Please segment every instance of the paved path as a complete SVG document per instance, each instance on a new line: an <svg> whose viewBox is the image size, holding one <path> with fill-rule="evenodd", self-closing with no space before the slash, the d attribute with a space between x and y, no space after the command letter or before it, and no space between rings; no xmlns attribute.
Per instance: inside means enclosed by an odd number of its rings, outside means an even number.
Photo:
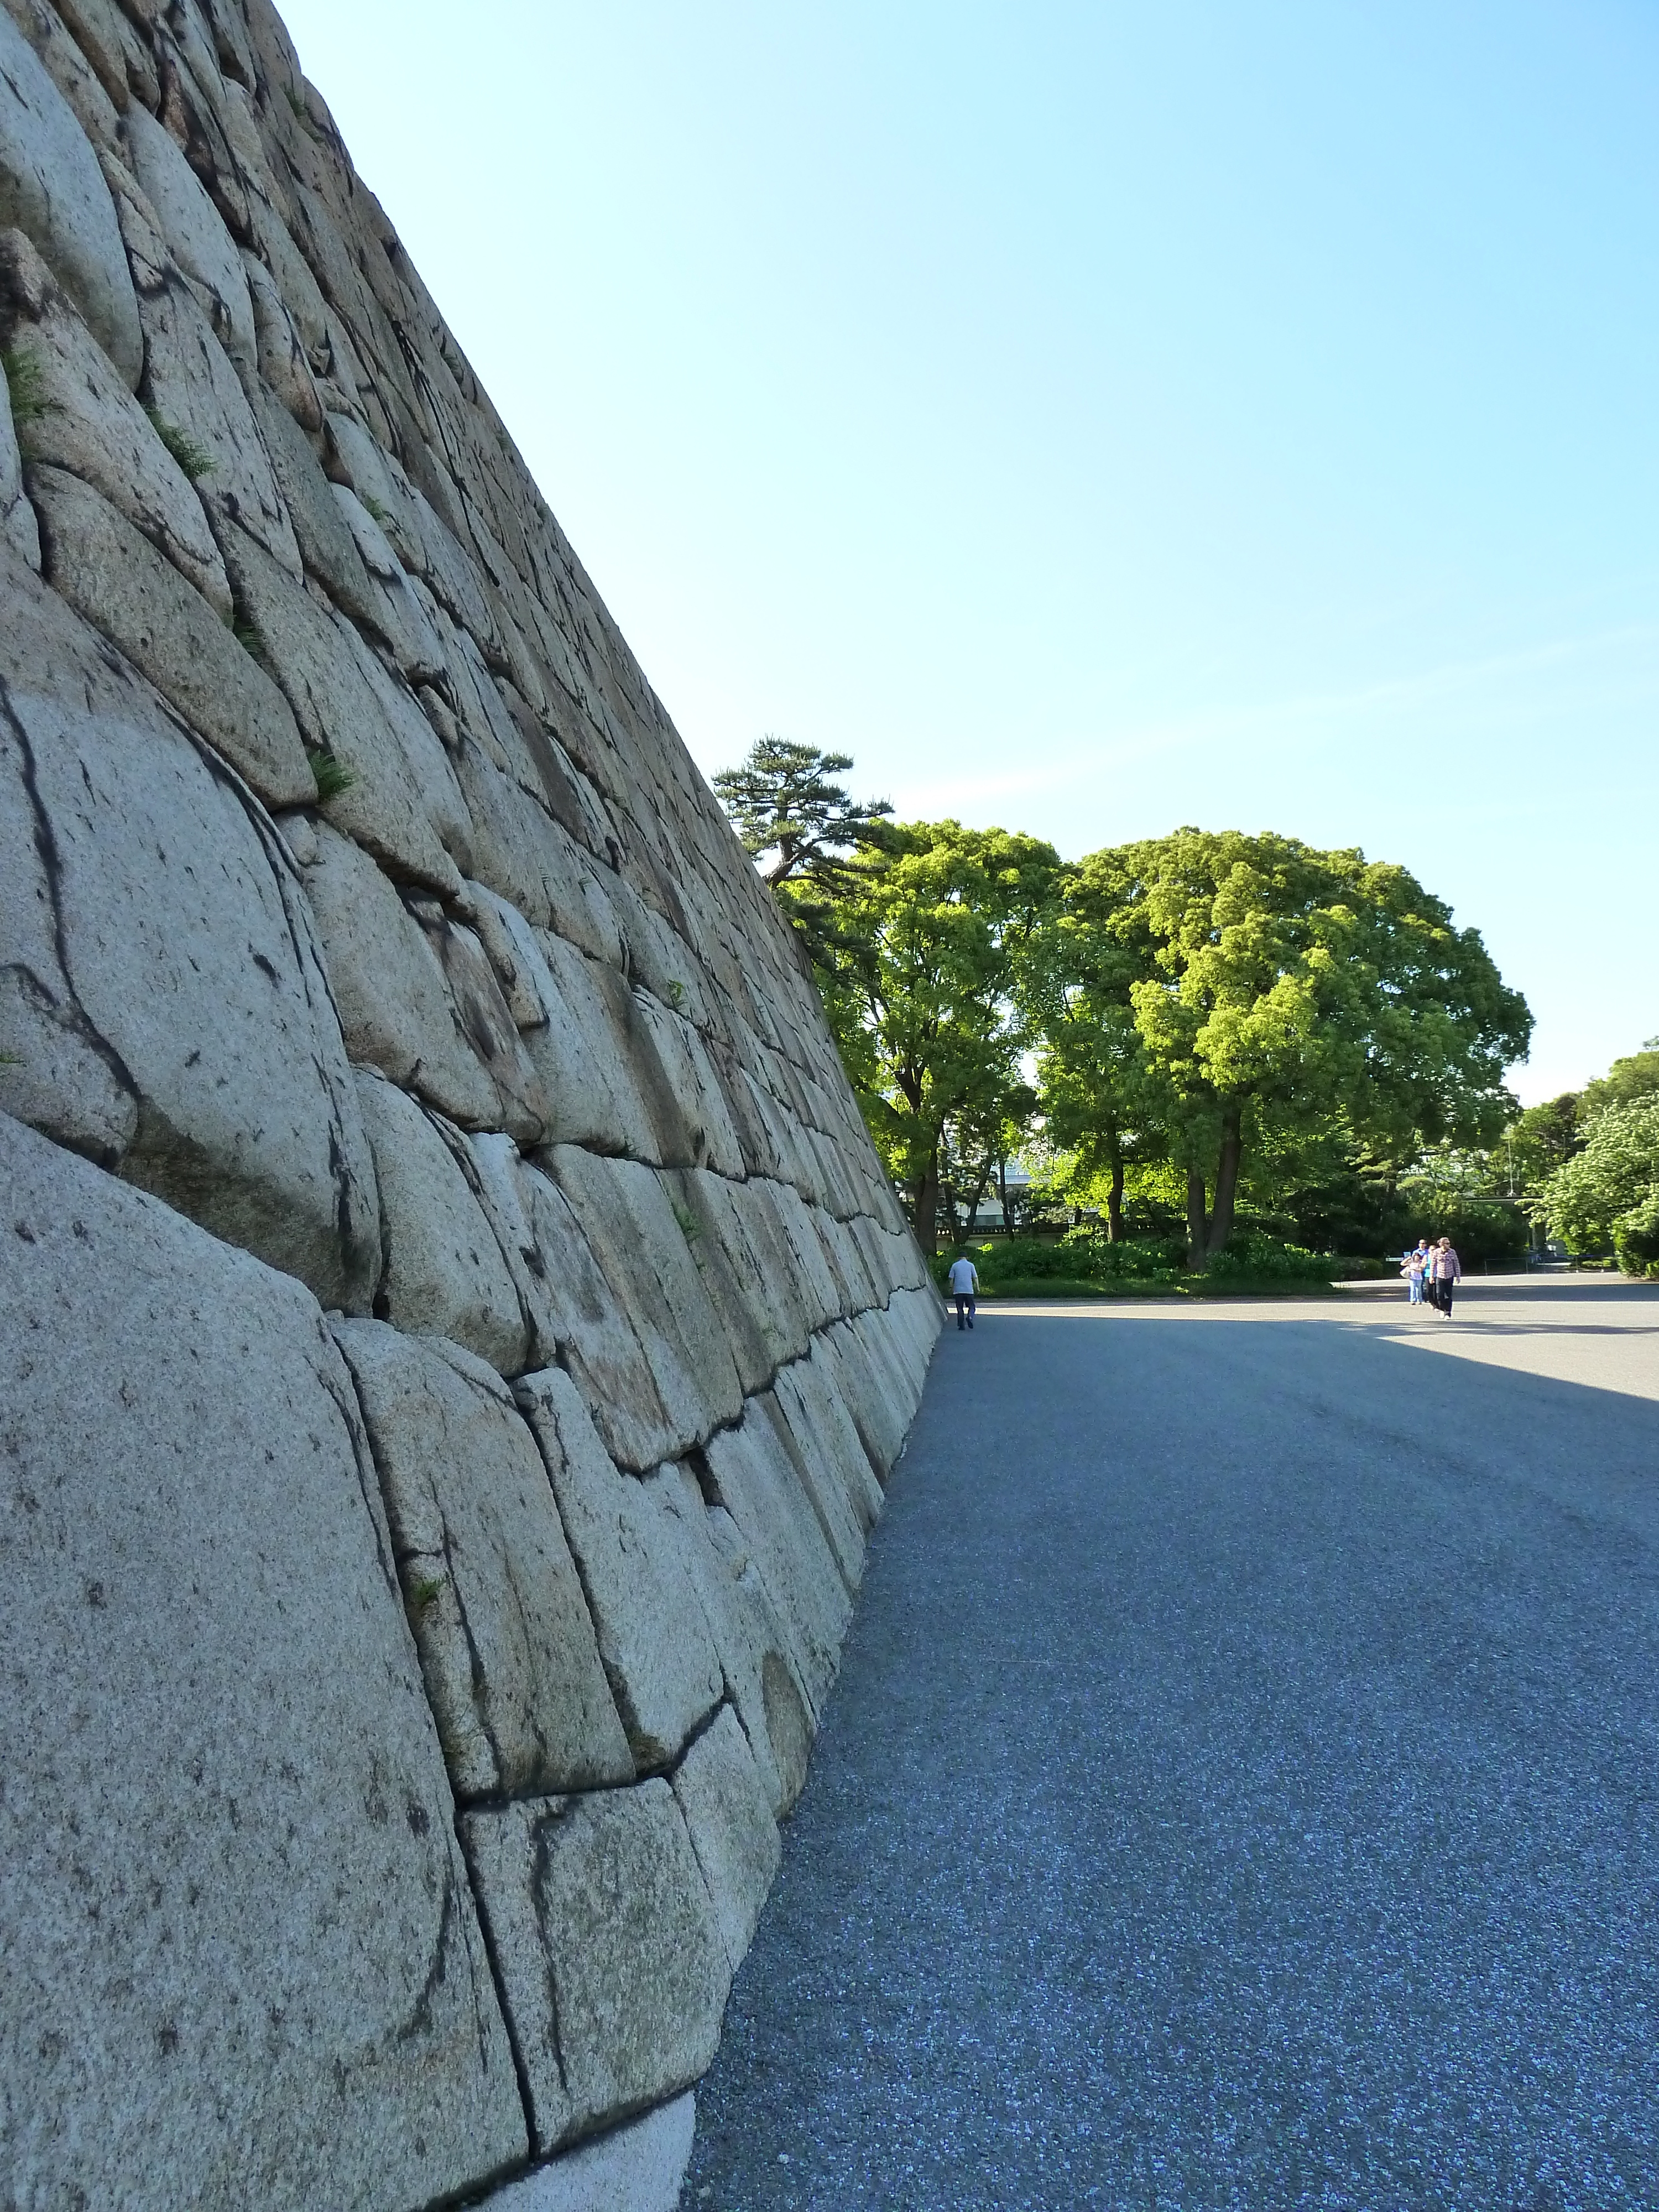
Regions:
<svg viewBox="0 0 1659 2212"><path fill-rule="evenodd" d="M1526 1280L1469 1286L1455 1323L1411 1320L1396 1294L1291 1305L1004 1307L942 1340L912 1445L894 1479L844 1665L758 1939L736 1984L721 2053L705 2087L685 2204L699 2212L994 2212L1346 2207L1358 2212L1570 2212L1659 2206L1659 1291Z"/></svg>

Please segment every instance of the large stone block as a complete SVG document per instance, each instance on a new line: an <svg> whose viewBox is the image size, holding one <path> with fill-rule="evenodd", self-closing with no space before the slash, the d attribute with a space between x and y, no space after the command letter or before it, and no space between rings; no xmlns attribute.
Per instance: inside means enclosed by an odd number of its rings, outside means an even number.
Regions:
<svg viewBox="0 0 1659 2212"><path fill-rule="evenodd" d="M209 605L131 524L90 486L61 471L40 466L31 471L31 491L42 535L44 574L60 595L126 656L181 714L273 807L293 806L315 799L316 786L293 714L280 691Z"/></svg>
<svg viewBox="0 0 1659 2212"><path fill-rule="evenodd" d="M690 1468L684 1465L662 1468L641 1486L695 1586L721 1662L728 1692L740 1716L769 1802L780 1819L793 1804L805 1781L814 1721L813 1709L776 1608L736 1524L723 1507L706 1505L701 1486Z"/></svg>
<svg viewBox="0 0 1659 2212"><path fill-rule="evenodd" d="M300 1277L327 1304L363 1310L380 1262L374 1170L307 903L279 837L210 754L181 733L155 696L30 573L0 552L0 670L10 709L0 738L0 842L7 848L0 871L0 1031L13 1061L0 1066L0 1104L121 1170L222 1237Z"/></svg>
<svg viewBox="0 0 1659 2212"><path fill-rule="evenodd" d="M745 1733L732 1707L726 1705L687 1752L671 1781L711 1896L733 1973L750 1945L764 1901L781 1863L781 1849L777 1826Z"/></svg>
<svg viewBox="0 0 1659 2212"><path fill-rule="evenodd" d="M628 1306L619 1301L597 1260L577 1215L558 1185L519 1158L508 1139L483 1136L471 1142L480 1193L504 1252L520 1260L520 1297L532 1323L539 1364L558 1357L566 1363L614 1461L637 1472L653 1468L673 1449L680 1431L665 1410L649 1359Z"/></svg>
<svg viewBox="0 0 1659 2212"><path fill-rule="evenodd" d="M21 231L0 234L0 341L27 370L38 388L23 443L26 459L62 468L91 484L143 532L222 616L230 616L233 594L199 500L118 370Z"/></svg>
<svg viewBox="0 0 1659 2212"><path fill-rule="evenodd" d="M556 936L538 932L535 940L544 964L537 983L550 1013L546 1030L526 1041L552 1101L554 1139L654 1160L658 1154L654 1125L628 1049L626 1018L617 1013L625 992L615 974Z"/></svg>
<svg viewBox="0 0 1659 2212"><path fill-rule="evenodd" d="M258 342L247 277L238 249L216 206L195 175L175 139L141 106L135 105L128 111L123 128L133 174L151 204L167 245L181 270L198 286L217 335L231 356L245 364L257 361Z"/></svg>
<svg viewBox="0 0 1659 2212"><path fill-rule="evenodd" d="M536 2148L543 2152L671 2098L696 2080L712 2061L732 1972L713 1904L672 1789L659 1779L629 1789L520 1803L463 1815L462 1833L500 1971L520 2067L529 2093Z"/></svg>
<svg viewBox="0 0 1659 2212"><path fill-rule="evenodd" d="M462 1800L583 1789L633 1780L635 1770L610 1689L549 1476L532 1434L493 1370L441 1340L410 1339L377 1322L341 1322L335 1333L356 1382L383 1492L401 1583L452 1780Z"/></svg>
<svg viewBox="0 0 1659 2212"><path fill-rule="evenodd" d="M696 1218L680 1218L662 1178L638 1162L601 1158L573 1146L559 1146L544 1155L546 1164L573 1209L617 1301L629 1315L646 1353L659 1398L676 1434L674 1448L660 1456L678 1456L741 1413L744 1396L728 1342L696 1262Z"/></svg>
<svg viewBox="0 0 1659 2212"><path fill-rule="evenodd" d="M695 2136L695 2100L689 2092L667 2104L556 2159L489 2198L484 2212L676 2212Z"/></svg>
<svg viewBox="0 0 1659 2212"><path fill-rule="evenodd" d="M526 1364L531 1331L514 1279L478 1194L463 1139L448 1141L416 1102L378 1076L359 1070L357 1085L379 1182L386 1260L374 1307L377 1316L410 1333L445 1337L465 1347L503 1375L520 1372Z"/></svg>
<svg viewBox="0 0 1659 2212"><path fill-rule="evenodd" d="M849 1474L839 1463L836 1447L845 1440L825 1431L826 1408L811 1389L811 1362L804 1361L780 1371L774 1389L752 1402L752 1410L767 1417L812 1506L844 1585L854 1595L861 1582L864 1561L864 1522L850 1493ZM862 1449L854 1431L852 1443L862 1461Z"/></svg>
<svg viewBox="0 0 1659 2212"><path fill-rule="evenodd" d="M316 920L346 1042L352 1060L376 1067L394 1083L411 1085L453 1120L477 1128L495 1126L500 1110L495 1086L460 1029L439 955L392 884L366 852L323 820L293 825L289 832Z"/></svg>
<svg viewBox="0 0 1659 2212"><path fill-rule="evenodd" d="M815 1714L820 1714L837 1668L840 1646L852 1613L852 1601L805 1488L763 1410L751 1404L738 1425L710 1437L703 1452L717 1501L729 1514L760 1572Z"/></svg>
<svg viewBox="0 0 1659 2212"><path fill-rule="evenodd" d="M308 744L333 756L348 781L327 802L327 811L341 830L374 853L395 875L452 896L459 895L462 879L431 818L416 772L357 660L358 640L255 538L227 524L223 527L227 561L240 606L258 635L273 673L286 695Z"/></svg>
<svg viewBox="0 0 1659 2212"><path fill-rule="evenodd" d="M143 345L126 258L112 202L94 149L71 109L10 16L0 15L0 223L26 231L62 285L73 296L93 331L131 389L137 386L143 367Z"/></svg>
<svg viewBox="0 0 1659 2212"><path fill-rule="evenodd" d="M522 1379L514 1393L539 1443L592 1612L599 1650L635 1759L641 1770L664 1767L676 1759L689 1735L720 1701L722 1669L694 1586L638 1480L619 1473L605 1451L580 1395L568 1375L553 1367Z"/></svg>
<svg viewBox="0 0 1659 2212"><path fill-rule="evenodd" d="M453 1805L404 1617L349 1379L303 1290L2 1116L0 1173L8 1197L0 1264L0 1357L7 1377L0 1535L9 1655L0 1687L7 1783L0 1799L0 2165L7 2201L21 2206L156 2205L404 2208L485 2182L526 2152L511 2055L453 1828Z"/></svg>

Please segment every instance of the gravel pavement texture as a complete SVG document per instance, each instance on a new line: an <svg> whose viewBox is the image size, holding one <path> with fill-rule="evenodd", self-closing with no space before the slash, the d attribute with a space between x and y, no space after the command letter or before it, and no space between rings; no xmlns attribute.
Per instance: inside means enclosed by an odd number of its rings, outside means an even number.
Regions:
<svg viewBox="0 0 1659 2212"><path fill-rule="evenodd" d="M1659 2206L1659 1289L1551 1278L1466 1284L1455 1322L1409 1314L1396 1291L1289 1304L983 1305L973 1334L947 1328L874 1547L859 1614L759 1936L737 1980L682 2203L693 2212L1067 2212L1074 2205L1180 2212L1313 2206L1383 2212L1580 2212Z"/></svg>

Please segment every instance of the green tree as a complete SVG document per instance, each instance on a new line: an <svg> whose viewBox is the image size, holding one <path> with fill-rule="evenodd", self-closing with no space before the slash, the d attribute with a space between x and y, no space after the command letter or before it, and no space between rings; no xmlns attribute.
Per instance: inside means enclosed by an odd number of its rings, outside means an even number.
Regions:
<svg viewBox="0 0 1659 2212"><path fill-rule="evenodd" d="M1607 1075L1587 1085L1581 1098L1580 1120L1585 1123L1607 1107L1633 1103L1659 1094L1659 1036L1647 1040L1640 1051L1614 1061Z"/></svg>
<svg viewBox="0 0 1659 2212"><path fill-rule="evenodd" d="M757 740L740 767L715 775L714 788L763 878L769 885L814 884L831 891L845 886L852 858L858 851L881 847L892 807L887 800L852 801L845 787L830 780L854 766L852 757L818 750L769 735Z"/></svg>
<svg viewBox="0 0 1659 2212"><path fill-rule="evenodd" d="M1021 1058L1029 1036L1021 1006L1025 967L1052 908L1059 862L1052 848L1038 840L999 830L973 830L947 821L898 825L886 831L883 849L866 853L849 864L836 895L836 934L822 949L818 970L825 1004L848 1074L889 1170L908 1196L913 1223L924 1250L933 1250L938 1229L942 1148L949 1124L983 1149L1022 1109Z"/></svg>
<svg viewBox="0 0 1659 2212"><path fill-rule="evenodd" d="M1495 1165L1508 1195L1517 1197L1531 1194L1582 1147L1583 1138L1581 1124L1583 1095L1570 1092L1522 1111L1504 1132Z"/></svg>
<svg viewBox="0 0 1659 2212"><path fill-rule="evenodd" d="M1092 854L1068 873L1057 933L1073 963L1069 1007L1082 999L1103 1039L1109 1003L1127 1012L1139 1052L1103 1057L1097 1142L1124 1116L1125 1090L1164 1130L1170 1156L1186 1173L1189 1264L1199 1268L1222 1249L1231 1230L1242 1173L1253 1155L1291 1182L1302 1160L1341 1150L1405 1163L1425 1143L1490 1144L1512 1112L1502 1072L1526 1052L1532 1019L1520 995L1506 988L1476 932L1454 928L1449 910L1400 867L1369 863L1358 851L1320 852L1291 838L1188 830ZM1059 1049L1087 1091L1085 1060ZM1086 1097L1067 1107L1085 1121Z"/></svg>
<svg viewBox="0 0 1659 2212"><path fill-rule="evenodd" d="M1583 1149L1550 1175L1534 1204L1535 1212L1576 1252L1603 1250L1611 1243L1626 1273L1659 1274L1659 1091L1604 1107L1589 1120Z"/></svg>

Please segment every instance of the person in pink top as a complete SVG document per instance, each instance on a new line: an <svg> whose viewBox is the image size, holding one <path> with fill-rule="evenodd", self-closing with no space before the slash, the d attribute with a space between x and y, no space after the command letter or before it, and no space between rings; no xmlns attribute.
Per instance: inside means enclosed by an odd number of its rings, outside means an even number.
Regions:
<svg viewBox="0 0 1659 2212"><path fill-rule="evenodd" d="M1461 1278L1462 1271L1460 1261L1448 1237L1443 1236L1432 1249L1430 1257L1434 1304L1443 1317L1451 1318L1455 1285Z"/></svg>

